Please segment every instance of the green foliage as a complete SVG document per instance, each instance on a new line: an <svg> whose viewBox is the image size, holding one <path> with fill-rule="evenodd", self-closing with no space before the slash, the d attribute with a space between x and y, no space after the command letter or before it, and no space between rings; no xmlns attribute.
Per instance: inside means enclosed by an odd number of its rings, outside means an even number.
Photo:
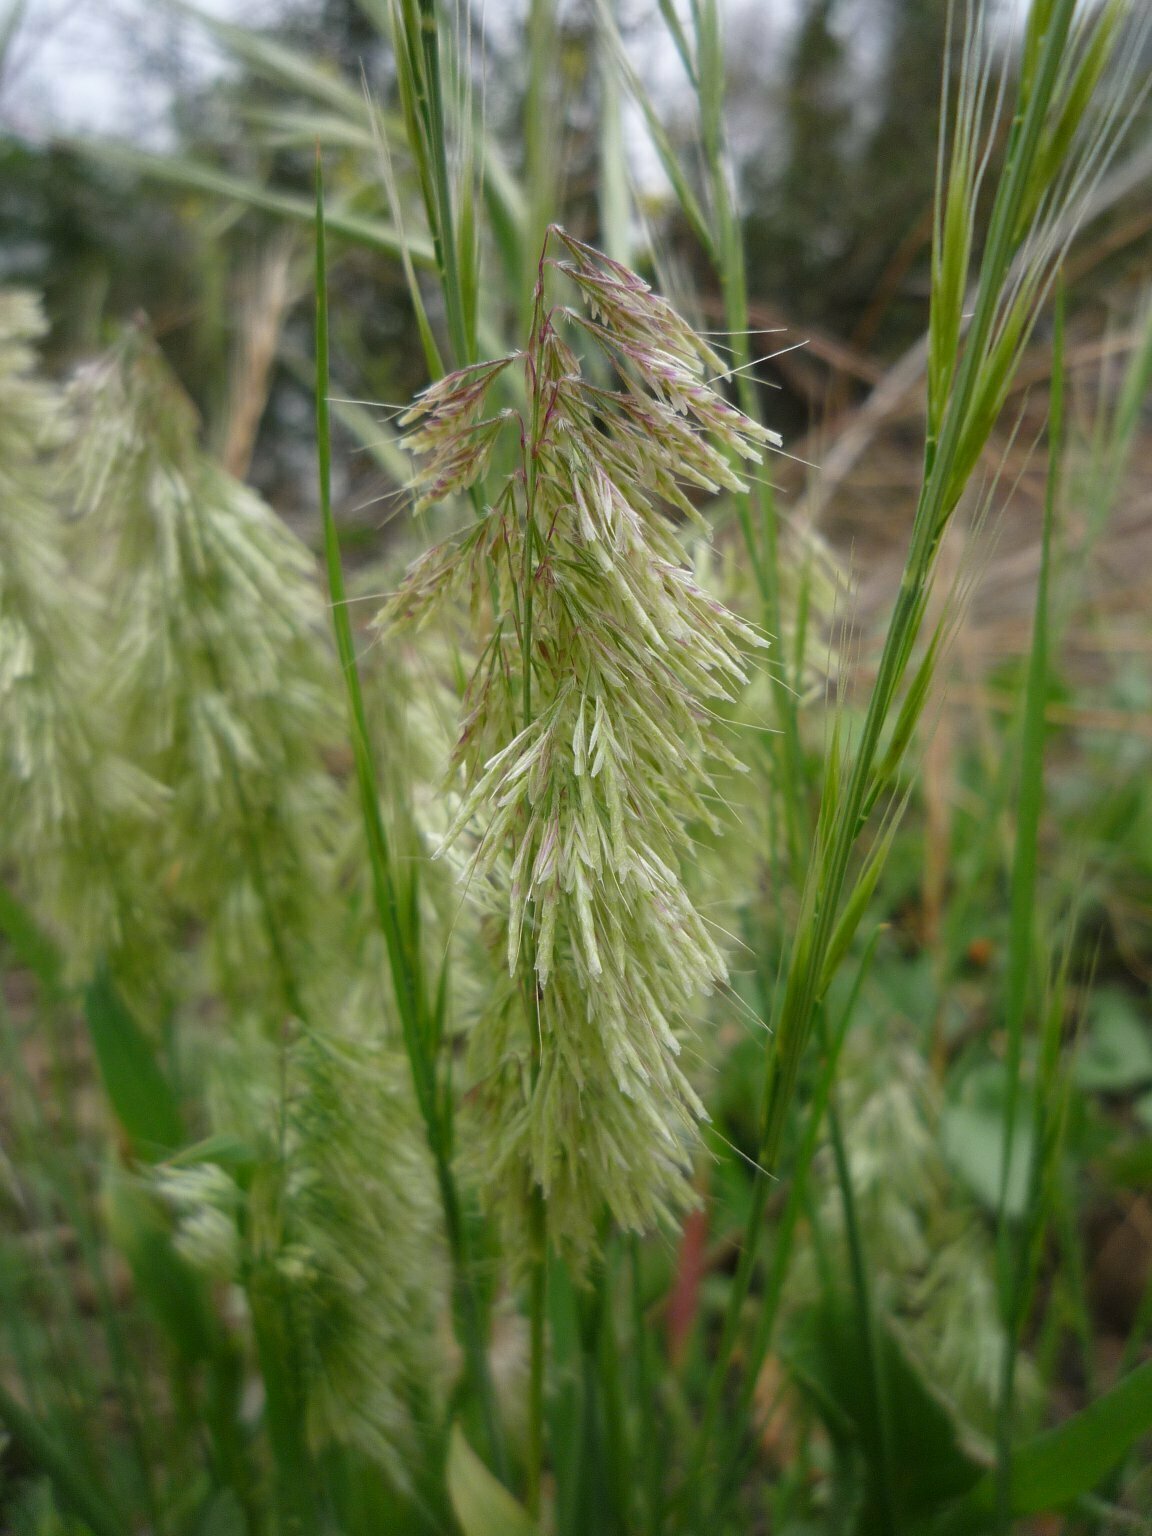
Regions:
<svg viewBox="0 0 1152 1536"><path fill-rule="evenodd" d="M179 1107L146 1037L124 1005L108 975L100 971L86 992L85 1013L101 1078L122 1127L137 1154L150 1160L179 1148L185 1139Z"/></svg>
<svg viewBox="0 0 1152 1536"><path fill-rule="evenodd" d="M1138 1506L1138 1448L1152 1429L1147 1353L1152 1293L1126 1300L1121 1349L1103 1345L1105 1272L1087 1220L1146 1184L1152 1050L1139 971L1147 962L1146 743L1135 730L1116 754L1061 722L1094 712L1067 660L1092 611L1094 562L1129 462L1141 460L1152 329L1141 301L1122 370L1064 339L1091 322L1062 295L1050 335L1047 304L1070 239L1120 139L1147 25L1131 1L1033 0L1016 62L997 53L982 8L944 37L944 8L895 5L887 68L904 71L917 27L950 55L923 345L925 427L917 503L877 654L858 692L825 686L855 655L839 636L842 576L812 530L792 530L760 459L780 449L752 375L750 272L809 272L810 229L749 251L724 105L730 71L717 0L657 8L691 91L698 157L649 90L608 0L584 17L532 0L520 82L500 101L467 28L427 0L364 0L356 37L389 68L383 101L306 48L199 17L246 71L245 138L235 153L92 151L221 211L198 235L314 226L314 369L298 318L279 358L315 399L323 578L309 545L217 462L197 411L142 321L57 386L36 363L45 322L28 294L0 292L0 900L4 1149L0 1162L0 1525L43 1535L296 1536L824 1532L831 1536L971 1536L1055 1509L1100 1532ZM931 735L978 578L972 554L949 585L945 557L966 501L1001 504L1016 424L1002 421L1029 368L1045 358L1048 469L1026 661L1001 670L941 767ZM861 218L835 6L812 4L801 19L786 117L794 136L768 206L805 210L831 240ZM647 238L625 174L630 120L647 133L726 330L714 343L634 270ZM349 427L403 486L415 513L368 572L338 521ZM856 157L857 172L905 150L916 168L889 219L902 236L929 181L903 126L924 76L893 97ZM393 426L336 393L337 366L426 385ZM1091 675L1133 714L1148 690L1108 635ZM409 311L387 352L349 299L367 280ZM520 123L522 160L504 161L493 124ZM286 293L305 270L285 243Z"/></svg>
<svg viewBox="0 0 1152 1536"><path fill-rule="evenodd" d="M469 1445L458 1427L454 1427L451 1436L446 1475L452 1506L464 1536L532 1536L538 1529L521 1506L493 1476Z"/></svg>
<svg viewBox="0 0 1152 1536"><path fill-rule="evenodd" d="M855 1509L852 1530L863 1533L906 1528L966 1494L980 1476L980 1464L964 1449L956 1423L944 1401L931 1391L889 1327L880 1328L877 1364L882 1380L883 1412L897 1457L892 1460L880 1445L877 1405L868 1388L869 1373L856 1311L833 1297L815 1312L799 1319L784 1343L784 1357L803 1388L811 1393L825 1422L841 1463L838 1475L850 1484L832 1494L847 1509ZM853 1449L863 1461L863 1475L850 1464Z"/></svg>

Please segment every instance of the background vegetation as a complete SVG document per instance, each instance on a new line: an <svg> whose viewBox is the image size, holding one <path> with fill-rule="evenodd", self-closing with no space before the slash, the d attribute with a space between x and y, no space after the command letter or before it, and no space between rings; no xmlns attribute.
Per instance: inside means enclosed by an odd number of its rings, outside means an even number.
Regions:
<svg viewBox="0 0 1152 1536"><path fill-rule="evenodd" d="M1152 722L1147 397L1152 368L1147 19L1138 4L1037 0L1016 18L924 0L803 4L791 29L763 7L531 3L526 13L334 0L289 8L274 32L178 11L231 61L210 83L176 89L167 141L0 143L0 871L0 1123L0 1529L17 1533L503 1532L1114 1532L1151 1529L1152 1325ZM628 1231L651 1151L637 1118L611 1205L574 1249L519 1153L505 1158L483 1056L495 1000L522 1027L535 983L507 975L508 848L485 893L434 857L470 768L449 766L478 640L461 602L415 632L371 623L417 555L473 526L518 460L502 438L486 476L412 515L399 410L444 372L528 345L541 241L553 222L643 273L723 355L716 384L785 442L744 484L692 500L674 520L695 579L773 643L720 713L733 770L682 825L679 875L727 963L728 980L678 1021L685 1072L707 1108L686 1215ZM489 569L471 599L482 618L504 592ZM575 1120L566 1144L591 1167L592 1129ZM510 578L508 636L532 586ZM496 403L529 409L504 378Z"/></svg>

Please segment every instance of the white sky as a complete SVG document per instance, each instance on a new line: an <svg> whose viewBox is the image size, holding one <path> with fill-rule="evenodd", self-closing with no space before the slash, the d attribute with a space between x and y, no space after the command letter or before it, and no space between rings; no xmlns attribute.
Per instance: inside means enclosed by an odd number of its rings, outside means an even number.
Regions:
<svg viewBox="0 0 1152 1536"><path fill-rule="evenodd" d="M174 60L182 85L202 84L227 68L225 58L201 26L161 0L0 0L0 36L14 4L20 13L15 35L0 63L0 132L36 140L79 134L129 138L155 149L170 144L171 67ZM797 19L803 14L804 0L724 0L730 61L735 72L770 81L788 57ZM636 61L656 100L671 103L687 88L655 0L615 0L622 20L631 25ZM871 85L883 63L886 40L878 0L839 0L834 23L853 60L858 123L863 129L875 104ZM632 172L646 192L663 190L664 179L636 109L625 106ZM202 9L251 27L272 26L291 0L195 0ZM487 25L505 36L521 22L528 0L481 0ZM1019 10L1023 0L989 0L994 9ZM743 134L737 111L728 122L738 148ZM755 107L761 124L764 105L762 96Z"/></svg>
<svg viewBox="0 0 1152 1536"><path fill-rule="evenodd" d="M221 58L200 26L179 18L160 0L23 0L21 17L0 74L0 130L36 139L58 134L86 133L127 135L151 140L162 138L171 96L165 78L148 64L175 51L186 80L207 79L221 69ZM198 0L202 9L253 26L271 24L283 9L282 0ZM1 16L15 0L0 0Z"/></svg>
<svg viewBox="0 0 1152 1536"><path fill-rule="evenodd" d="M223 67L222 56L196 22L178 16L161 0L0 0L0 18L14 3L23 9L14 40L0 70L0 130L35 139L79 133L118 135L162 143L171 96L167 81L155 61L178 58L182 78L189 83L209 79ZM800 7L800 0L724 0L741 34L762 50L766 63L778 56ZM651 13L654 26L643 28L644 44L639 64L657 94L678 92L684 86L677 61L651 0L622 4L631 20ZM201 8L251 27L270 26L285 9L285 0L197 0ZM517 0L487 0L485 8L489 24L501 8L513 14L522 7Z"/></svg>

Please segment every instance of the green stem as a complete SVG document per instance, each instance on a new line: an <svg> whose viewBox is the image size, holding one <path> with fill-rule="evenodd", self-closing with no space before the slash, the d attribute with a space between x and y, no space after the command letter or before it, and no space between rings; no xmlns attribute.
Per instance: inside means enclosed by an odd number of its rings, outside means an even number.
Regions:
<svg viewBox="0 0 1152 1536"><path fill-rule="evenodd" d="M522 579L523 597L522 659L523 729L532 724L533 597L535 580L533 557L538 536L536 525L536 486L542 427L542 406L539 382L539 349L543 325L544 258L549 236L545 235L537 269L528 357L532 372L531 419L524 459L525 495L525 523ZM540 1513L544 1428L544 1382L546 1358L547 1258L547 1210L542 1188L536 1183L532 1191L531 1221L530 1336L530 1361L528 1426L527 1507L534 1520ZM524 998L532 1043L532 1093L536 1091L540 1068L541 1044L538 1023L538 1005L533 934L527 929L523 973Z"/></svg>
<svg viewBox="0 0 1152 1536"><path fill-rule="evenodd" d="M529 217L528 248L529 254L536 240L542 238L553 214L554 190L558 163L555 115L561 104L549 102L549 74L557 59L555 0L530 0L527 30L528 80L524 106L523 132Z"/></svg>
<svg viewBox="0 0 1152 1536"><path fill-rule="evenodd" d="M318 154L316 234L316 398L320 493L327 575L337 649L345 684L352 746L377 914L385 938L401 1031L439 1187L454 1276L455 1311L473 1384L483 1413L494 1470L506 1479L507 1462L485 1345L481 1307L475 1289L466 1230L451 1164L450 1130L430 1046L436 1034L428 1004L419 949L405 925L377 791L375 766L348 613L338 535L332 509L330 484L331 446L328 394L329 366L322 168Z"/></svg>
<svg viewBox="0 0 1152 1536"><path fill-rule="evenodd" d="M836 1025L824 1041L824 1060L805 1122L802 1142L797 1154L788 1199L775 1236L771 1267L759 1310L738 1400L736 1424L748 1423L759 1374L769 1350L792 1257L795 1231L807 1197L809 1172L832 1091L842 1050L880 936L877 929L868 940L850 991ZM694 1478L702 1479L706 1457L717 1423L724 1378L717 1373L711 1377L697 1444ZM718 1485L721 1491L733 1485L741 1462L741 1444L734 1434ZM767 1200L768 1180L758 1177L752 1198L763 1209Z"/></svg>
<svg viewBox="0 0 1152 1536"><path fill-rule="evenodd" d="M1012 1426L1018 1341L1025 1304L1030 1222L1016 1223L1008 1211L1008 1195L1020 1095L1025 1015L1033 957L1039 830L1043 796L1044 715L1048 680L1048 599L1052 536L1058 490L1063 431L1063 354L1064 308L1061 294L1056 309L1049 430L1050 456L1031 652L1025 696L1017 830L1012 872L1007 990L1005 1002L1005 1076L1007 1088L1002 1135L997 1241L997 1263L1004 1333L996 1427L997 1527L1007 1533L1011 1522Z"/></svg>
<svg viewBox="0 0 1152 1536"><path fill-rule="evenodd" d="M738 398L745 415L760 420L756 383L753 376L743 230L730 185L723 130L724 74L718 14L713 4L697 12L697 51L699 63L695 76L700 109L704 155L717 228L712 254L720 279ZM794 872L802 871L809 830L804 791L804 767L795 696L782 661L768 669L770 691L780 730L773 738L790 861ZM739 522L760 597L763 627L777 645L784 630L779 572L778 519L771 487L754 477L749 492L735 498Z"/></svg>
<svg viewBox="0 0 1152 1536"><path fill-rule="evenodd" d="M1076 0L1056 0L1034 81L1023 110L1013 121L1005 170L998 188L967 341L938 442L932 451L918 502L909 551L856 751L841 799L811 863L805 896L806 916L792 948L772 1051L767 1057L762 1125L757 1162L770 1169L778 1159L787 1114L811 1031L816 1006L827 980L825 970L840 910L852 852L880 788L873 780L881 739L918 636L937 549L963 487L955 485L955 467L987 356L998 308L1015 252L1015 237L1048 108L1052 98ZM732 1287L709 1397L718 1400L735 1343L763 1231L767 1192L763 1178L754 1188L740 1261Z"/></svg>
<svg viewBox="0 0 1152 1536"><path fill-rule="evenodd" d="M647 1520L647 1536L659 1536L663 1528L663 1482L660 1452L660 1414L651 1364L650 1328L645 1315L640 1264L640 1239L633 1234L629 1240L630 1293L637 1390L640 1404L643 1472L643 1489Z"/></svg>
<svg viewBox="0 0 1152 1536"><path fill-rule="evenodd" d="M537 1187L533 1190L531 1219L532 1263L530 1282L530 1344L526 1505L529 1514L535 1521L540 1515L543 1459L544 1403L544 1385L546 1357L547 1251L545 1202L542 1191Z"/></svg>
<svg viewBox="0 0 1152 1536"><path fill-rule="evenodd" d="M432 196L427 210L443 290L455 365L460 368L473 361L474 341L469 333L459 267L454 215L447 155L447 125L445 120L436 0L419 0L418 24L420 68L416 71L426 145L431 152Z"/></svg>
<svg viewBox="0 0 1152 1536"><path fill-rule="evenodd" d="M834 1090L828 1104L828 1122L842 1204L852 1283L876 1435L880 1473L878 1484L882 1529L891 1536L897 1536L900 1527L894 1492L895 1485L892 1434L875 1311L869 1284L867 1266L851 1175Z"/></svg>
<svg viewBox="0 0 1152 1536"><path fill-rule="evenodd" d="M615 1529L625 1531L632 1529L633 1471L635 1464L635 1444L630 1434L620 1370L620 1355L616 1330L614 1301L617 1266L615 1259L618 1250L614 1244L607 1244L597 1281L596 1337L595 1342L598 1369L596 1375L602 1405L605 1442L604 1455L608 1478L612 1491L612 1504Z"/></svg>

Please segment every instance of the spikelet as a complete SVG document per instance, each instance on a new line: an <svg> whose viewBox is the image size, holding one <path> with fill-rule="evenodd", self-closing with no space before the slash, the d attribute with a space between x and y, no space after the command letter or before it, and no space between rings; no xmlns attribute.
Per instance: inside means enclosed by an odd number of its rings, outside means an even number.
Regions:
<svg viewBox="0 0 1152 1536"><path fill-rule="evenodd" d="M70 571L65 551L59 459L71 432L65 404L54 388L36 378L33 345L46 328L37 301L27 292L0 292L0 823L3 854L17 862L27 891L44 917L68 934L67 958L77 977L88 974L95 955L131 948L155 954L155 914L131 851L157 823L164 803L160 787L118 755L91 679L100 657L92 635L96 595Z"/></svg>
<svg viewBox="0 0 1152 1536"><path fill-rule="evenodd" d="M174 1220L173 1246L192 1267L219 1281L232 1281L238 1278L243 1261L237 1218L243 1206L243 1192L221 1165L209 1162L190 1164L160 1165L152 1176L152 1188L169 1210Z"/></svg>
<svg viewBox="0 0 1152 1536"><path fill-rule="evenodd" d="M407 414L419 504L468 487L484 474L496 435L511 423L520 433L521 465L468 536L420 561L381 618L386 627L421 621L450 591L468 588L476 617L478 662L468 685L455 757L462 797L442 846L462 851L467 888L496 910L508 980L472 1033L471 1153L487 1198L515 1227L523 1224L535 1187L547 1198L550 1236L576 1258L591 1250L605 1205L617 1224L639 1230L674 1217L692 1202L687 1176L704 1110L680 1063L688 1011L725 976L725 962L681 878L692 825L716 826L709 764L739 768L716 729L714 709L745 687L745 652L763 642L696 583L666 509L702 523L688 491L744 488L731 459L757 460L772 436L725 401L708 381L724 367L710 348L634 273L555 229L563 260L542 259L531 338L522 355L530 419L485 409L489 391L512 359L464 370L436 383ZM596 344L616 372L614 389L590 381L566 336ZM543 284L552 268L575 290L583 307L545 309Z"/></svg>

